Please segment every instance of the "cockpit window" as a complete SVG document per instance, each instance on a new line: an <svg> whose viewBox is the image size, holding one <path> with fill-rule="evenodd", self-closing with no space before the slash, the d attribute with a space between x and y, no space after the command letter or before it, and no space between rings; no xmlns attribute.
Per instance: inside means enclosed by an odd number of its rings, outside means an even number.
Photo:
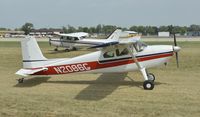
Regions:
<svg viewBox="0 0 200 117"><path fill-rule="evenodd" d="M145 47L146 49L147 45L145 43L141 42L138 42L134 44L134 46L137 52L140 52L144 50Z"/></svg>
<svg viewBox="0 0 200 117"><path fill-rule="evenodd" d="M105 52L103 55L104 58L110 58L114 57L114 52L112 51L107 51L109 52Z"/></svg>

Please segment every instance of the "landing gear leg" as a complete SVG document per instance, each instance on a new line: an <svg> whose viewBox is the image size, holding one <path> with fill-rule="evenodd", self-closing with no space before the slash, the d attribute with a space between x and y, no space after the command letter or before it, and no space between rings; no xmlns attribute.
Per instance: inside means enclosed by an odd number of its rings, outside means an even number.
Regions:
<svg viewBox="0 0 200 117"><path fill-rule="evenodd" d="M19 84L24 82L24 78L20 78L19 80L18 78L18 82Z"/></svg>
<svg viewBox="0 0 200 117"><path fill-rule="evenodd" d="M134 49L133 45L130 45L130 47L129 52L132 57L132 58L135 62L138 68L141 72L143 76L145 81L144 80L143 86L145 90L152 90L154 88L154 84L155 76L151 74L148 74L147 70L144 68L146 67L144 67L139 63L137 58L136 55L137 51L136 53L136 49Z"/></svg>
<svg viewBox="0 0 200 117"><path fill-rule="evenodd" d="M140 70L143 76L145 81L144 80L143 86L145 90L152 90L154 88L154 84L155 76L154 75L150 74L151 75L148 74L145 68L144 68L140 69ZM154 80L151 78L154 76ZM151 76L151 77L150 78L150 76Z"/></svg>

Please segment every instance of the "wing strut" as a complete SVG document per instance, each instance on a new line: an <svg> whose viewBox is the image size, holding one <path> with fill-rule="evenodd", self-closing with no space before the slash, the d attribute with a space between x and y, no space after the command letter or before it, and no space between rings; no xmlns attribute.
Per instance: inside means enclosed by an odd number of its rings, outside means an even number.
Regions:
<svg viewBox="0 0 200 117"><path fill-rule="evenodd" d="M136 64L138 68L141 72L143 76L145 81L144 81L143 85L144 89L151 90L154 88L154 82L152 82L156 79L155 78L153 74L154 79L152 81L151 76L151 74L148 74L148 73L145 67L142 66L138 60L136 56L136 54L137 52L133 50L135 50L133 46L133 44L131 44L129 48L129 52L132 58Z"/></svg>

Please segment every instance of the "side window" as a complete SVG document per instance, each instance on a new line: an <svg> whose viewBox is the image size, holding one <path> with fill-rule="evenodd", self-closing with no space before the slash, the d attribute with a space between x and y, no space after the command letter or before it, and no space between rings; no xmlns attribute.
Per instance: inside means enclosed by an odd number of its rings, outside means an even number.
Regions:
<svg viewBox="0 0 200 117"><path fill-rule="evenodd" d="M69 41L73 40L72 39L72 38L68 36L65 38Z"/></svg>
<svg viewBox="0 0 200 117"><path fill-rule="evenodd" d="M125 48L121 50L120 49L116 49L116 55L119 56L128 55L129 52L127 48Z"/></svg>
<svg viewBox="0 0 200 117"><path fill-rule="evenodd" d="M110 58L114 57L114 52L112 51L107 51L109 52L105 52L103 55L104 58Z"/></svg>
<svg viewBox="0 0 200 117"><path fill-rule="evenodd" d="M74 37L75 41L79 40L78 37Z"/></svg>

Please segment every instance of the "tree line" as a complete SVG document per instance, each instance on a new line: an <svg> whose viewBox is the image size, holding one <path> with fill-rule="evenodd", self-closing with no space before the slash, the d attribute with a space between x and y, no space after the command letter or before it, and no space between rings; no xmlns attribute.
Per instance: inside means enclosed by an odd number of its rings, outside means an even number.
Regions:
<svg viewBox="0 0 200 117"><path fill-rule="evenodd" d="M106 25L98 24L97 26L89 27L85 27L81 26L77 27L74 27L70 25L66 26L64 26L61 28L60 29L65 33L82 32L86 32L92 34L104 34L106 35L112 32L116 29L118 28L119 29L133 31L135 31L143 35L157 35L159 31L160 32L163 32L178 33L181 35L183 35L188 32L200 32L200 25L195 25L195 24L188 26L174 26L170 25L166 26L132 26L129 28L125 27L121 27L113 25ZM28 34L34 29L34 25L31 23L26 23L20 28L14 29L20 31L24 31L26 35L27 34ZM1 30L9 30L11 29L1 28L0 29ZM48 28L51 29L55 29L53 28ZM42 28L45 29L47 28Z"/></svg>

